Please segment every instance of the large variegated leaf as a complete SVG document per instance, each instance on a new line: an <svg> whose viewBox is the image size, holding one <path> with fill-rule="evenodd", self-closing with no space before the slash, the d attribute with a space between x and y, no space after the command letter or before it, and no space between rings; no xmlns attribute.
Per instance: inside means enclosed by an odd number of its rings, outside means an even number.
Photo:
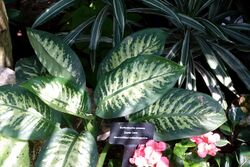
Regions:
<svg viewBox="0 0 250 167"><path fill-rule="evenodd" d="M61 112L63 112L80 117L84 118L88 115L89 107L89 103L88 96L87 92L83 89L75 86L74 83L70 82L67 80L62 78L48 77L39 77L29 80L21 85L35 94L50 107L57 110Z"/></svg>
<svg viewBox="0 0 250 167"><path fill-rule="evenodd" d="M159 140L171 140L189 137L195 135L200 135L209 131L215 130L226 121L226 117L224 111L219 103L218 103L209 96L204 94L192 91L181 89L176 89L174 88L169 91L158 101L152 105L144 109L140 112L134 114L129 117L129 121L134 122L148 122L154 124L156 130L155 134L155 138Z"/></svg>
<svg viewBox="0 0 250 167"><path fill-rule="evenodd" d="M1 136L0 137L0 166L3 167L28 167L30 164L29 153L29 149L28 142L23 141L19 141L14 139Z"/></svg>
<svg viewBox="0 0 250 167"><path fill-rule="evenodd" d="M167 35L163 30L155 28L150 28L152 29L147 29L140 31L137 32L125 38L119 45L109 52L100 65L98 71L98 75L100 76L107 72L108 72L120 65L122 62L129 58L135 57L139 55L154 55L152 54L158 55L162 54L164 47L165 42Z"/></svg>
<svg viewBox="0 0 250 167"><path fill-rule="evenodd" d="M8 136L24 140L41 139L45 139L50 136L53 132L55 128L59 128L56 122L59 122L61 115L55 111L50 108L37 97L28 91L16 85L11 86L0 86L0 132L6 136Z"/></svg>
<svg viewBox="0 0 250 167"><path fill-rule="evenodd" d="M71 129L62 129L53 135L49 141L45 144L40 153L36 162L36 167L96 167L97 162L98 158L97 146L95 140L91 134L87 132L79 134L73 130Z"/></svg>
<svg viewBox="0 0 250 167"><path fill-rule="evenodd" d="M46 70L38 60L34 57L31 57L27 58L23 58L18 61L17 62L15 66L16 76L16 82L19 83L23 82L32 78L35 77L42 75L46 73Z"/></svg>
<svg viewBox="0 0 250 167"><path fill-rule="evenodd" d="M128 115L136 112L153 103L157 100L167 91L172 88L183 71L183 68L175 63L158 56L146 56L142 55L137 57L128 59L118 67L100 79L96 88L95 93L95 98L97 106L96 113L99 117L106 118L120 117Z"/></svg>
<svg viewBox="0 0 250 167"><path fill-rule="evenodd" d="M85 83L85 76L83 68L79 59L73 50L67 45L58 37L54 35L47 32L40 31L32 29L28 29L27 32L30 42L39 59L43 66L47 69L50 74L56 77L60 77L71 80L71 79L75 80L77 84L81 87L84 87Z"/></svg>

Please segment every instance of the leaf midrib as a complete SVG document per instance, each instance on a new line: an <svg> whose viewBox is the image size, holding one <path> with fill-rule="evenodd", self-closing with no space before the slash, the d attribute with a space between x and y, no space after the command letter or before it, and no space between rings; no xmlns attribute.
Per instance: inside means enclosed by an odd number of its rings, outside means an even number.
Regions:
<svg viewBox="0 0 250 167"><path fill-rule="evenodd" d="M66 167L68 159L71 153L78 138L78 134L77 136L76 134L72 142L71 143L69 148L65 156L64 161L62 165L64 166L62 167Z"/></svg>
<svg viewBox="0 0 250 167"><path fill-rule="evenodd" d="M119 89L111 94L105 97L105 99L104 97L102 101L97 104L100 105L110 98L111 98L116 95L127 89L136 85L138 85L144 82L152 80L156 78L158 78L162 76L169 74L167 73L162 73L164 74L153 76L155 77L152 77L136 82L130 85L124 87L120 89Z"/></svg>

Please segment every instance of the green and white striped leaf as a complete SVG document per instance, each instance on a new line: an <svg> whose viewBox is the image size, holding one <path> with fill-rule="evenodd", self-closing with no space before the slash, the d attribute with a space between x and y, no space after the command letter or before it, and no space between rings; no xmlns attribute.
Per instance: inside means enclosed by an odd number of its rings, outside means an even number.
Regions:
<svg viewBox="0 0 250 167"><path fill-rule="evenodd" d="M210 68L211 68L215 75L217 79L231 91L236 94L236 90L235 89L231 78L227 71L227 70L222 61L216 57L216 55L208 43L203 39L199 37L196 37L196 39L201 48L202 51Z"/></svg>
<svg viewBox="0 0 250 167"><path fill-rule="evenodd" d="M178 16L183 24L189 27L197 30L201 32L205 32L205 27L200 23L196 20L195 19L195 18L190 17L186 15L180 14L178 14Z"/></svg>
<svg viewBox="0 0 250 167"><path fill-rule="evenodd" d="M214 130L224 123L227 120L224 111L220 105L208 95L188 90L174 88L169 91L158 101L146 108L139 112L129 116L129 122L146 122L151 123L155 125L155 134L154 138L157 140L173 140L177 139L186 138L203 134L210 131Z"/></svg>
<svg viewBox="0 0 250 167"><path fill-rule="evenodd" d="M119 25L121 33L121 36L125 35L124 34L125 24L125 10L124 1L122 0L112 0L112 3L114 15Z"/></svg>
<svg viewBox="0 0 250 167"><path fill-rule="evenodd" d="M231 37L236 40L244 44L249 45L250 41L250 37L248 37L248 36L236 31L234 31L230 29L222 27L222 28L225 32L226 33Z"/></svg>
<svg viewBox="0 0 250 167"><path fill-rule="evenodd" d="M30 42L39 60L42 64L47 70L50 74L56 77L61 77L69 80L73 80L77 83L79 87L84 87L85 85L85 76L83 68L80 61L78 57L72 49L67 45L58 37L56 35L50 34L50 33L32 29L28 29L27 32Z"/></svg>
<svg viewBox="0 0 250 167"><path fill-rule="evenodd" d="M32 26L32 28L34 28L42 24L52 18L58 15L59 14L65 9L73 5L75 1L76 0L61 0L55 3L51 6L45 10L46 11L42 13L35 21Z"/></svg>
<svg viewBox="0 0 250 167"><path fill-rule="evenodd" d="M237 23L233 24L229 24L224 26L227 27L227 28L237 30L250 31L250 24L244 23Z"/></svg>
<svg viewBox="0 0 250 167"><path fill-rule="evenodd" d="M196 15L199 15L200 13L201 12L206 8L212 4L215 0L207 0L200 8L197 12Z"/></svg>
<svg viewBox="0 0 250 167"><path fill-rule="evenodd" d="M227 38L222 30L220 30L220 28L213 23L206 19L199 19L211 34L212 34L225 41L233 43L232 42L232 41Z"/></svg>
<svg viewBox="0 0 250 167"><path fill-rule="evenodd" d="M186 67L185 70L185 74L182 74L178 81L178 85L181 86L186 76L188 69L187 69L188 67L190 56L190 29L185 32L185 36L182 43L181 56L180 61L180 65Z"/></svg>
<svg viewBox="0 0 250 167"><path fill-rule="evenodd" d="M103 7L97 15L95 20L92 26L91 31L91 36L89 45L89 49L91 50L90 60L92 71L95 71L96 57L96 50L99 43L99 42L101 35L101 30L103 23L105 19L108 14L109 5L107 5Z"/></svg>
<svg viewBox="0 0 250 167"><path fill-rule="evenodd" d="M127 60L118 67L109 73L102 77L99 81L95 91L95 99L97 106L96 115L103 118L109 118L120 117L128 115L137 112L147 106L153 103L157 100L167 91L172 88L183 71L183 68L175 63L165 59L166 58L155 56L145 56L144 55L133 58Z"/></svg>
<svg viewBox="0 0 250 167"><path fill-rule="evenodd" d="M77 116L82 118L86 118L89 114L90 109L89 108L89 101L87 92L84 89L76 87L73 82L69 82L69 81L62 78L48 77L39 77L29 80L21 85L36 95L49 106L54 109L59 111L62 112Z"/></svg>
<svg viewBox="0 0 250 167"><path fill-rule="evenodd" d="M46 74L46 70L38 60L34 57L31 57L27 58L22 58L18 60L15 66L16 77L16 81L17 83L21 83L34 77L40 76Z"/></svg>
<svg viewBox="0 0 250 167"><path fill-rule="evenodd" d="M250 90L250 72L241 62L238 58L234 56L231 52L224 48L216 44L212 43L210 43L210 44L217 55L220 56L223 61L227 63L228 66L238 74L238 76L243 82L248 90Z"/></svg>
<svg viewBox="0 0 250 167"><path fill-rule="evenodd" d="M97 145L93 136L88 132L83 133L79 134L75 131L71 129L63 129L52 135L51 140L48 140L46 144L43 147L39 155L35 165L37 167L96 167L97 162L98 160L98 156Z"/></svg>
<svg viewBox="0 0 250 167"><path fill-rule="evenodd" d="M74 29L70 31L64 39L64 42L70 45L72 45L75 41L76 39L83 30L94 21L95 17L91 17L79 25Z"/></svg>
<svg viewBox="0 0 250 167"><path fill-rule="evenodd" d="M113 46L114 47L120 44L120 43L122 39L122 33L119 25L116 19L115 18L114 16L113 19L113 38L112 42Z"/></svg>
<svg viewBox="0 0 250 167"><path fill-rule="evenodd" d="M29 147L28 142L23 141L19 141L14 139L1 136L0 137L0 166L3 167L28 167L30 164L29 151Z"/></svg>
<svg viewBox="0 0 250 167"><path fill-rule="evenodd" d="M164 47L165 41L167 37L167 34L163 30L155 28L148 28L150 29L145 29L137 32L127 37L116 47L108 53L108 54L101 63L98 70L98 76L102 76L103 74L108 72L112 70L118 66L124 61L127 59L138 56L139 55L154 55L152 54L158 55L162 54Z"/></svg>
<svg viewBox="0 0 250 167"><path fill-rule="evenodd" d="M221 89L219 85L219 84L214 76L201 65L197 63L196 62L195 66L198 72L199 72L203 79L211 94L213 98L214 99L220 103L224 109L227 109L228 106L226 101L225 98L224 94Z"/></svg>
<svg viewBox="0 0 250 167"><path fill-rule="evenodd" d="M168 52L168 54L164 57L166 58L170 60L171 60L178 56L179 55L177 55L179 51L181 48L181 41L179 41L175 43Z"/></svg>
<svg viewBox="0 0 250 167"><path fill-rule="evenodd" d="M182 22L181 22L179 17L176 12L173 11L169 5L168 7L168 4L162 2L157 0L142 0L143 3L150 7L157 9L166 14L169 16L174 19L177 24L182 25Z"/></svg>
<svg viewBox="0 0 250 167"><path fill-rule="evenodd" d="M58 128L58 124L56 123L60 121L61 114L53 110L46 105L37 97L28 91L16 85L10 86L11 85L6 86L0 86L0 132L4 135L23 140L36 140L45 139L51 135L54 130Z"/></svg>

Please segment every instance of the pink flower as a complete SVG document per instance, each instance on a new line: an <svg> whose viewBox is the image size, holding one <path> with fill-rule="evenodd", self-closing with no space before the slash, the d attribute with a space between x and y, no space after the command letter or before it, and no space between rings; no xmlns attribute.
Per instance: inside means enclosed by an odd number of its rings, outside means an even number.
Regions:
<svg viewBox="0 0 250 167"><path fill-rule="evenodd" d="M191 138L190 140L196 143L198 147L198 151L197 152L199 157L203 158L206 157L207 154L213 156L215 156L218 151L220 151L220 149L216 147L215 143L220 140L220 138L219 134L215 133L214 135L212 132L209 132L200 136L196 136Z"/></svg>
<svg viewBox="0 0 250 167"><path fill-rule="evenodd" d="M163 152L166 148L166 143L162 142L157 142L153 140L149 140L145 145L143 144L138 145L138 147L135 151L133 157L129 159L130 164L134 164L138 167L146 166L155 167L169 167L169 160L165 157L162 156L162 150Z"/></svg>
<svg viewBox="0 0 250 167"><path fill-rule="evenodd" d="M161 157L160 161L156 164L156 167L169 167L169 161L167 157Z"/></svg>

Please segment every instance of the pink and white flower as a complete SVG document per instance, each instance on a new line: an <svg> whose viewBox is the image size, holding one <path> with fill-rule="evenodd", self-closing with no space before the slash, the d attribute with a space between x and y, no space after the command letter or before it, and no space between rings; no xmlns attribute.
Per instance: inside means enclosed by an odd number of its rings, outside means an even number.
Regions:
<svg viewBox="0 0 250 167"><path fill-rule="evenodd" d="M138 145L138 148L136 149L132 158L129 159L130 163L135 165L138 167L169 167L169 161L167 157L162 156L162 151L166 150L166 143L162 142L157 142L153 140L149 140L146 144L142 144Z"/></svg>
<svg viewBox="0 0 250 167"><path fill-rule="evenodd" d="M200 136L197 136L190 138L190 140L196 143L198 147L198 149L197 153L199 157L203 158L207 156L208 155L215 156L218 151L220 151L220 149L216 147L215 143L220 140L220 138L219 134L215 133L213 135L213 132L209 132Z"/></svg>

